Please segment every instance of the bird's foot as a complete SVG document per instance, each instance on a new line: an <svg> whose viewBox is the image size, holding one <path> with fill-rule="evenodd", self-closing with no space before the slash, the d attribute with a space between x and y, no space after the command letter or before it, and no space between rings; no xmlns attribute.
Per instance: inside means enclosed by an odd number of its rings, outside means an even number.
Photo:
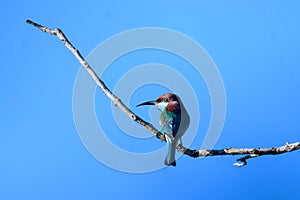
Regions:
<svg viewBox="0 0 300 200"><path fill-rule="evenodd" d="M173 142L175 139L173 135L172 134L164 133L164 136L168 144L168 142Z"/></svg>
<svg viewBox="0 0 300 200"><path fill-rule="evenodd" d="M177 147L182 148L183 148L183 144L181 138L177 141L179 141L177 145ZM181 151L179 149L176 150Z"/></svg>

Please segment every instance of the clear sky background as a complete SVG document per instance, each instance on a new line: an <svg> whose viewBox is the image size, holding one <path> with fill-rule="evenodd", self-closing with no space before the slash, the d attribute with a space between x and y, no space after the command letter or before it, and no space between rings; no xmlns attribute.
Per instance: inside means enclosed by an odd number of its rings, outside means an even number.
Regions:
<svg viewBox="0 0 300 200"><path fill-rule="evenodd" d="M299 1L186 1L150 1L84 1L80 2L51 0L53 1L9 1L1 3L0 19L1 23L0 42L1 47L0 100L0 199L174 199L298 199L300 194L299 175L300 161L300 151L274 156L266 156L250 160L247 166L238 169L232 165L238 157L231 156L196 159L185 156L179 159L177 168L168 167L155 172L143 174L132 174L116 171L100 163L89 153L81 142L73 120L72 107L72 95L74 82L80 66L76 59L61 43L57 38L41 32L25 23L27 18L53 28L60 27L85 57L100 43L112 35L129 29L152 26L173 29L191 37L204 47L217 65L223 79L227 96L227 114L223 132L215 148L219 149L227 147L267 147L284 145L286 141L295 142L300 140L300 90L300 5ZM132 107L142 100L154 98L161 92L152 88L147 95L142 96L137 93L130 102L130 106L141 116L145 116L147 109L137 109ZM191 148L199 148L209 117L209 108L202 106L203 126L202 131L193 143ZM114 74L108 72L103 78L109 87L113 87L120 76L115 62ZM101 113L98 109L99 118L116 134L122 135L110 118L101 118ZM153 62L161 63L164 55L148 58L141 56L138 64ZM109 101L97 89L96 98L96 106ZM157 140L151 138L142 142L146 149L152 145L162 145ZM130 59L124 59L119 62L130 67ZM128 150L131 143L128 139Z"/></svg>

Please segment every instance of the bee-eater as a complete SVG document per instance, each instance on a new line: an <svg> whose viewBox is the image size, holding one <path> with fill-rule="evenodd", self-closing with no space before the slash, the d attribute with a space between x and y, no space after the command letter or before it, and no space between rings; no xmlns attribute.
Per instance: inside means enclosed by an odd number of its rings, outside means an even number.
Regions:
<svg viewBox="0 0 300 200"><path fill-rule="evenodd" d="M156 99L156 100L144 102L136 106L150 105L154 105L162 112L161 114L159 124L160 122L162 132L164 133L167 143L168 147L168 151L165 159L164 164L168 166L173 165L171 166L176 166L175 153L178 140L180 141L180 144L182 144L181 138L185 132L189 125L190 118L185 108L180 99L176 94L164 94Z"/></svg>

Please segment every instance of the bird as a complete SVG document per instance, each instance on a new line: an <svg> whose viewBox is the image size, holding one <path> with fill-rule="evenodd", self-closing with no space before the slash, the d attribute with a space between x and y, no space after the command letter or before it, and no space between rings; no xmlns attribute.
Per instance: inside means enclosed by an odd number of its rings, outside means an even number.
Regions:
<svg viewBox="0 0 300 200"><path fill-rule="evenodd" d="M161 112L160 119L159 123L162 131L166 139L167 145L167 154L163 163L168 166L176 166L175 154L178 141L181 146L182 142L181 136L182 137L186 131L188 127L190 122L190 118L181 100L177 94L167 93L160 96L155 100L148 101L137 105L137 106L153 105L158 108Z"/></svg>

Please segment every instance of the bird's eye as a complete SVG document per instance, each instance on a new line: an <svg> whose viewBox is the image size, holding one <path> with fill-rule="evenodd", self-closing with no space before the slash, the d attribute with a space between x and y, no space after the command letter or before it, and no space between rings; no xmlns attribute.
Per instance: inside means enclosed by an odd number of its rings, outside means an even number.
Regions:
<svg viewBox="0 0 300 200"><path fill-rule="evenodd" d="M164 98L164 102L169 102L169 99L168 98Z"/></svg>

